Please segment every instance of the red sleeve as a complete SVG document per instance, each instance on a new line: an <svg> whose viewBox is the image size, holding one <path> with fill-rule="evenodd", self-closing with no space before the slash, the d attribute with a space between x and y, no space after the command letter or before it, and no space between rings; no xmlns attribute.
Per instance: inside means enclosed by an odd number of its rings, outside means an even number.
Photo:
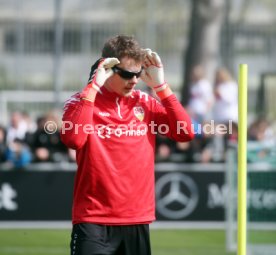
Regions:
<svg viewBox="0 0 276 255"><path fill-rule="evenodd" d="M89 101L80 99L80 93L74 95L68 100L67 100L64 106L64 112L62 120L61 139L64 144L70 148L74 149L78 149L82 147L85 143L87 139L89 131L87 132L92 125L93 121L93 109L94 103Z"/></svg>
<svg viewBox="0 0 276 255"><path fill-rule="evenodd" d="M155 119L159 133L165 135L170 138L176 141L182 142L191 141L194 137L194 133L191 120L185 109L183 107L178 100L175 95L171 95L161 101L162 105L156 101L155 110ZM168 132L164 133L159 131L165 131L165 126L167 126ZM161 128L161 125L164 125L164 128Z"/></svg>

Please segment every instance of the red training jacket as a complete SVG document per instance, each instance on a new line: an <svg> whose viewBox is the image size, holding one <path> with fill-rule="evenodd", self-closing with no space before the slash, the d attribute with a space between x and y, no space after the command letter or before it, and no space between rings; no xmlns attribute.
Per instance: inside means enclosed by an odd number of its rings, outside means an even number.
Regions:
<svg viewBox="0 0 276 255"><path fill-rule="evenodd" d="M173 94L159 102L145 93L138 90L133 91L132 95L128 97L123 97L102 87L101 92L97 93L95 103L80 99L80 93L75 94L65 103L63 119L63 128L61 134L61 139L67 146L76 150L78 170L75 177L73 205L73 224L84 222L112 225L117 224L121 225L149 223L155 220L154 164L155 144L155 137L158 130L162 135L167 131L166 136L177 141L189 141L194 137L189 116Z"/></svg>

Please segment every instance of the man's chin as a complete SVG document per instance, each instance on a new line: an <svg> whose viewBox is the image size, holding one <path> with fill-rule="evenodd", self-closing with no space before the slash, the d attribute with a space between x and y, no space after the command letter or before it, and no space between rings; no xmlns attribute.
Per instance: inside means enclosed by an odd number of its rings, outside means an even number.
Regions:
<svg viewBox="0 0 276 255"><path fill-rule="evenodd" d="M131 95L133 91L133 89L129 90L124 90L123 95L124 96L126 97L131 96Z"/></svg>

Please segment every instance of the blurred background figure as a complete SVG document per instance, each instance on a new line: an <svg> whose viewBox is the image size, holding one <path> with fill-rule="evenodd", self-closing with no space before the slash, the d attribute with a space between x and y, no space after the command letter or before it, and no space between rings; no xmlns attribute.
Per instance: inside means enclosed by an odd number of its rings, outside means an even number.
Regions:
<svg viewBox="0 0 276 255"><path fill-rule="evenodd" d="M25 141L26 136L28 129L28 125L21 112L16 111L12 113L10 119L10 123L7 129L6 146L5 157L8 163L14 168L23 168L27 166L31 161L32 160L32 156L29 148Z"/></svg>
<svg viewBox="0 0 276 255"><path fill-rule="evenodd" d="M28 126L21 113L19 112L13 112L11 115L9 125L7 128L7 145L9 146L15 139L24 140L28 129Z"/></svg>
<svg viewBox="0 0 276 255"><path fill-rule="evenodd" d="M37 126L34 120L27 111L24 111L21 113L23 121L26 123L27 129L25 136L26 135L30 133L34 133L36 131L37 127Z"/></svg>
<svg viewBox="0 0 276 255"><path fill-rule="evenodd" d="M215 76L214 91L215 100L213 108L213 119L216 126L223 124L226 128L226 132L223 134L214 134L209 138L211 138L210 142L203 152L203 161L206 162L210 161L213 162L224 162L225 160L226 152L229 142L234 143L237 137L237 130L236 128L238 120L238 86L237 82L233 79L229 71L225 68L220 68L216 70Z"/></svg>
<svg viewBox="0 0 276 255"><path fill-rule="evenodd" d="M231 120L237 123L238 119L238 86L236 80L235 82L228 70L225 68L220 68L216 71L215 78L214 91L215 97L215 101L213 109L213 119L217 124L222 123L227 123Z"/></svg>
<svg viewBox="0 0 276 255"><path fill-rule="evenodd" d="M270 163L274 165L276 165L275 154L276 153L275 146L275 133L270 122L265 117L261 116L255 119L250 125L248 129L248 140L250 145L248 146L256 144L248 153L248 162L252 163L253 162L263 162Z"/></svg>
<svg viewBox="0 0 276 255"><path fill-rule="evenodd" d="M173 141L164 136L158 134L156 137L156 149L155 153L156 161L169 161L171 156L172 151L172 147L174 143Z"/></svg>
<svg viewBox="0 0 276 255"><path fill-rule="evenodd" d="M207 163L211 162L216 163L224 162L225 160L225 155L227 148L227 136L225 136L221 134L211 134L213 135L209 135L207 141L209 142L207 143L206 143L204 148L202 148L202 152L200 160L201 160L201 163Z"/></svg>
<svg viewBox="0 0 276 255"><path fill-rule="evenodd" d="M275 138L275 135L272 128L270 123L266 118L260 117L258 118L252 122L248 129L248 138L250 141L269 142L273 142Z"/></svg>
<svg viewBox="0 0 276 255"><path fill-rule="evenodd" d="M8 147L6 153L6 158L8 162L9 163L10 163L12 168L21 169L22 169L28 165L32 160L32 155L30 150L26 143L24 141L17 138L11 142Z"/></svg>
<svg viewBox="0 0 276 255"><path fill-rule="evenodd" d="M196 121L200 123L201 123L205 120L210 118L211 106L212 108L213 102L213 93L211 83L205 77L205 73L202 66L198 65L192 69L191 78L192 84L190 90L190 97L187 108L192 118Z"/></svg>
<svg viewBox="0 0 276 255"><path fill-rule="evenodd" d="M29 135L28 142L32 150L34 157L33 162L57 162L68 161L68 151L64 144L60 141L60 133L59 118L55 112L49 112L48 114L41 116L37 119L37 129L34 133ZM45 126L47 122L51 122L56 124L57 130L52 133L47 132L46 126ZM71 157L74 158L73 154Z"/></svg>
<svg viewBox="0 0 276 255"><path fill-rule="evenodd" d="M221 132L217 132L213 134L211 133L205 133L204 138L205 144L204 142L204 147L202 147L202 151L200 159L201 163L207 163L211 162L214 163L218 163L225 162L226 160L226 153L228 149L229 145L231 145L236 146L238 139L238 127L237 123L233 122L228 125L225 125L225 133Z"/></svg>

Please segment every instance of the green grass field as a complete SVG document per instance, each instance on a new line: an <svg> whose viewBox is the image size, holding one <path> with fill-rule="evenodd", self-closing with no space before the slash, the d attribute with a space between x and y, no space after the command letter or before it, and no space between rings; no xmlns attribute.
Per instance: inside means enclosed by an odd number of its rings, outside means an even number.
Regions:
<svg viewBox="0 0 276 255"><path fill-rule="evenodd" d="M227 253L225 250L225 232L222 230L160 230L152 229L151 232L152 254L157 255L234 255L234 253ZM69 255L70 230L38 230L20 229L8 230L2 229L0 232L0 255ZM262 243L264 242L276 244L276 231L261 232L256 231L250 233L250 240L254 239L254 243Z"/></svg>
<svg viewBox="0 0 276 255"><path fill-rule="evenodd" d="M227 253L225 250L225 234L223 230L156 230L151 230L152 254L156 255L231 255L235 253ZM28 230L21 229L17 230L0 230L0 255L69 255L69 250L70 230Z"/></svg>

